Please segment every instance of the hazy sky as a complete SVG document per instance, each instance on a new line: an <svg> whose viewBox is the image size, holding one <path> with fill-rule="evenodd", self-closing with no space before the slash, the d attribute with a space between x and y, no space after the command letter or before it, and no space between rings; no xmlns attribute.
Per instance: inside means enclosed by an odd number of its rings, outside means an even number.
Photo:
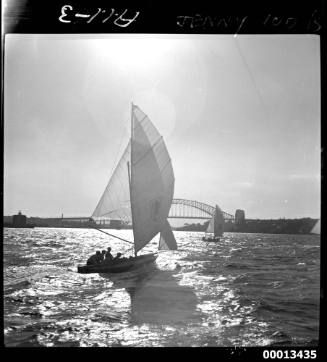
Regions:
<svg viewBox="0 0 327 362"><path fill-rule="evenodd" d="M237 208L245 209L246 218L273 218L320 217L320 60L319 37L314 35L239 35L158 36L32 35L17 35L5 37L4 130L4 215L11 215L20 210L29 216L86 216L91 215L127 142L129 135L131 102L135 103L147 114L163 136L172 159L175 176L175 197L200 201L213 205L217 203L224 211L234 214Z"/></svg>

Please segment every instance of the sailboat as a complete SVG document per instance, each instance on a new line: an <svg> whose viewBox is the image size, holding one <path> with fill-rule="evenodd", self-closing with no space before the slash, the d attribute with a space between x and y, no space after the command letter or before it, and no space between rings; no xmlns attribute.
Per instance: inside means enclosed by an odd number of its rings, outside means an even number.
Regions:
<svg viewBox="0 0 327 362"><path fill-rule="evenodd" d="M160 232L159 250L177 250L177 244L170 225L167 219L173 198L174 188L174 174L171 160L165 144L163 138L145 113L138 106L131 104L131 135L128 143L92 215L94 221L108 218L121 221L125 223L132 223L133 235L133 242L110 234L108 234L119 239L133 244L134 256L113 260L110 264L100 265L86 265L77 267L79 273L117 273L126 271L153 263L157 259L158 253L136 255Z"/></svg>
<svg viewBox="0 0 327 362"><path fill-rule="evenodd" d="M319 218L310 232L312 234L320 234L321 232L321 223Z"/></svg>
<svg viewBox="0 0 327 362"><path fill-rule="evenodd" d="M216 205L214 213L209 223L205 232L205 236L201 239L204 241L219 241L223 234L224 218L221 209Z"/></svg>

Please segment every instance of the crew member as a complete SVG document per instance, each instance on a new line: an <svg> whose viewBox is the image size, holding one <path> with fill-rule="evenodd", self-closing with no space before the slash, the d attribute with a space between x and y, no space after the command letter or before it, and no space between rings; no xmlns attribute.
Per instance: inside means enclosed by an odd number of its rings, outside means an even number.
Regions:
<svg viewBox="0 0 327 362"><path fill-rule="evenodd" d="M102 255L100 251L98 250L95 255L96 264L100 264L101 263L103 259L102 260Z"/></svg>
<svg viewBox="0 0 327 362"><path fill-rule="evenodd" d="M109 247L108 246L107 251L105 255L105 259L107 259L112 260L113 258L112 254L111 253L111 248Z"/></svg>
<svg viewBox="0 0 327 362"><path fill-rule="evenodd" d="M121 253L117 253L115 258L113 259L116 260L120 258L122 254Z"/></svg>
<svg viewBox="0 0 327 362"><path fill-rule="evenodd" d="M94 254L87 260L87 265L95 265L97 262L97 256L98 255Z"/></svg>
<svg viewBox="0 0 327 362"><path fill-rule="evenodd" d="M111 253L110 252L111 248L109 247L107 250L106 255L105 253L105 258L103 262L105 264L111 263L113 259L113 257Z"/></svg>
<svg viewBox="0 0 327 362"><path fill-rule="evenodd" d="M106 250L102 250L101 255L101 262L103 262L105 258Z"/></svg>

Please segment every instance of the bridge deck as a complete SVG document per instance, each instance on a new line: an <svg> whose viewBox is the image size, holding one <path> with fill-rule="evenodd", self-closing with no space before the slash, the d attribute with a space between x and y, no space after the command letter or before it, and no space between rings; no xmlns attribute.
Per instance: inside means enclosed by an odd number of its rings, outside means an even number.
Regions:
<svg viewBox="0 0 327 362"><path fill-rule="evenodd" d="M172 218L179 219L200 219L207 220L211 218L214 212L215 207L207 204L192 200L180 199L173 199L171 209L168 217L172 219ZM64 218L57 218L59 219L68 221L85 222L89 221L91 217L66 217ZM223 211L223 215L225 220L229 220L233 221L235 217L231 214L227 213Z"/></svg>

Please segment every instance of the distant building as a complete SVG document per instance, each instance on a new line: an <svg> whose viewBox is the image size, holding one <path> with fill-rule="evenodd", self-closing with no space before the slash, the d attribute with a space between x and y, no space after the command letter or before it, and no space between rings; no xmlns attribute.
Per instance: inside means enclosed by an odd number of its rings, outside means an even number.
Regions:
<svg viewBox="0 0 327 362"><path fill-rule="evenodd" d="M121 220L110 220L110 228L119 229L122 227L122 223Z"/></svg>
<svg viewBox="0 0 327 362"><path fill-rule="evenodd" d="M243 224L245 221L245 214L244 210L237 209L235 213L235 224L238 225Z"/></svg>
<svg viewBox="0 0 327 362"><path fill-rule="evenodd" d="M26 226L27 217L21 213L21 211L19 211L19 213L17 215L13 215L13 227L22 227Z"/></svg>

